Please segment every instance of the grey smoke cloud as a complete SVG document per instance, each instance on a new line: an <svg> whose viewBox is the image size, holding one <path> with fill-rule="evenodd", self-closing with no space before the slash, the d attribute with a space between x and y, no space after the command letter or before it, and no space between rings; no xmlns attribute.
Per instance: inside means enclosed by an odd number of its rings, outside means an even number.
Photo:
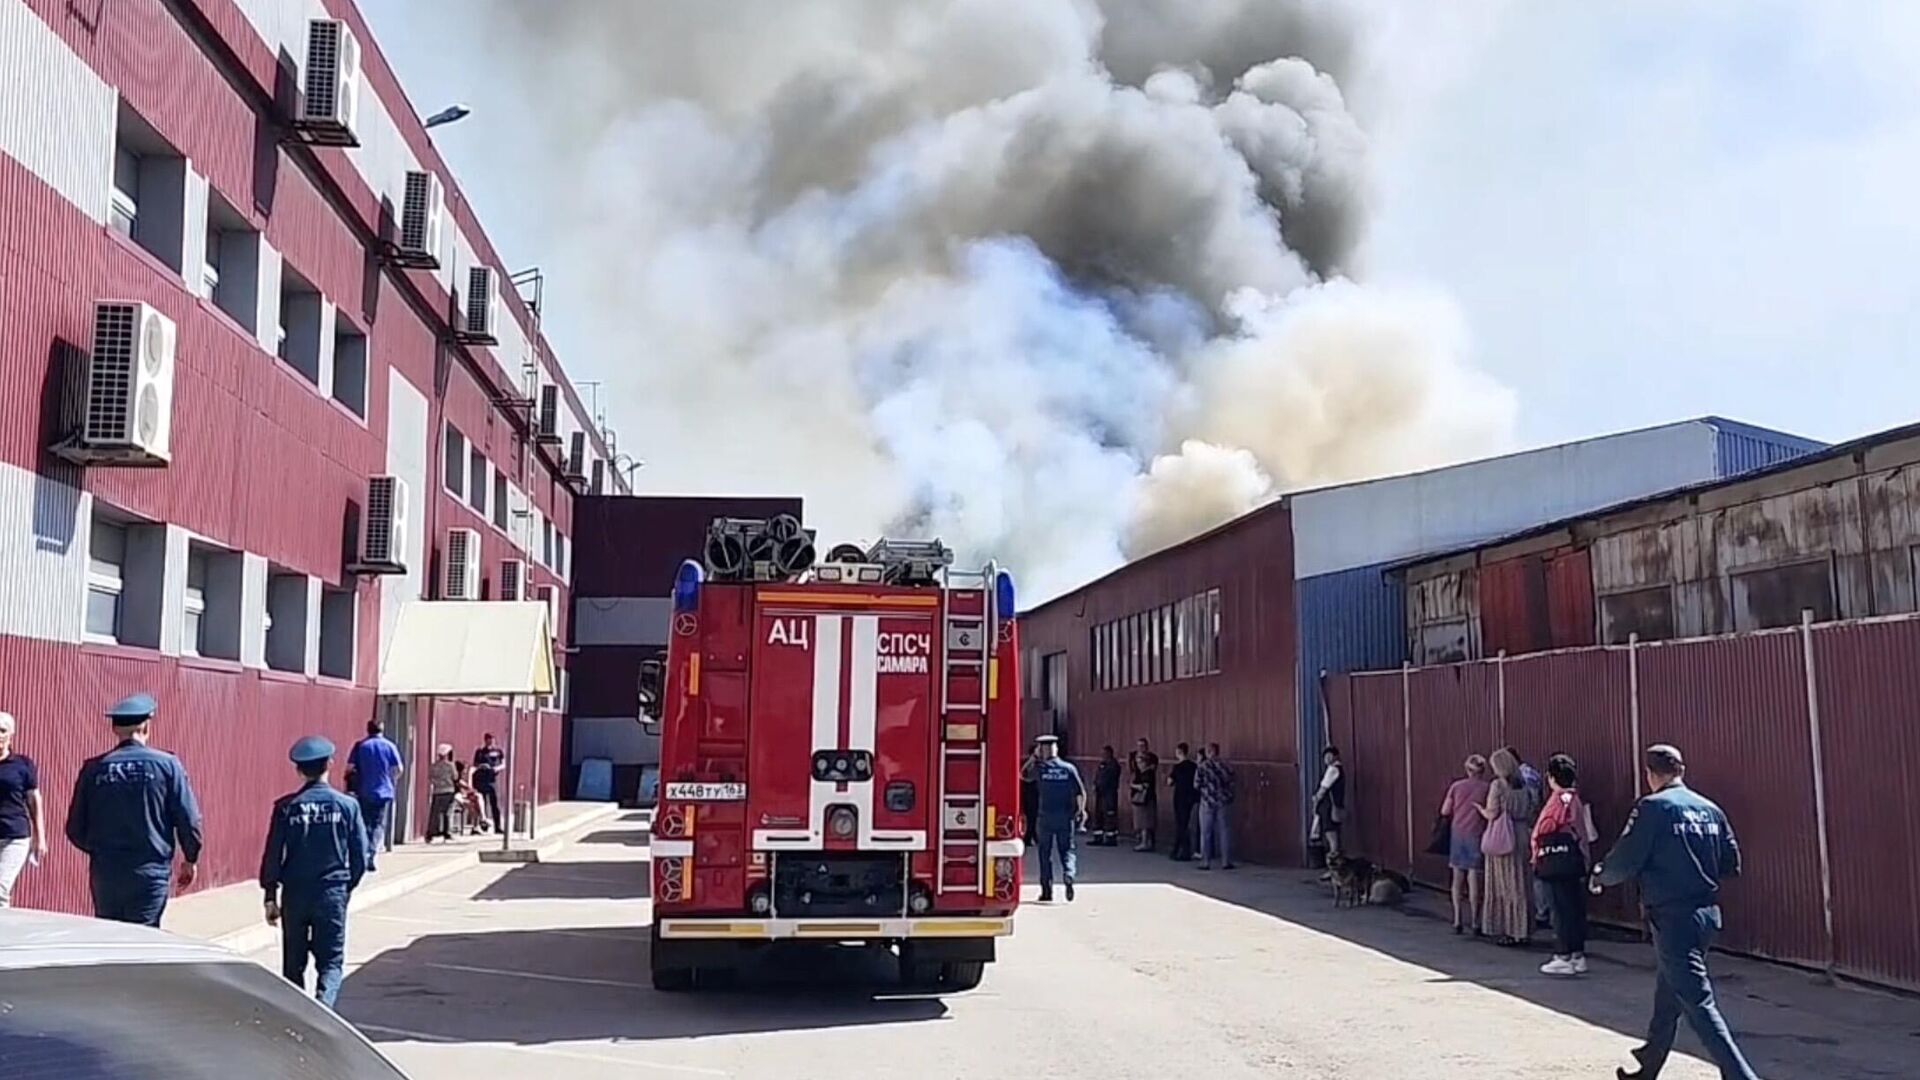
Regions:
<svg viewBox="0 0 1920 1080"><path fill-rule="evenodd" d="M646 482L668 490L802 490L826 536L872 536L885 529L937 532L970 559L995 557L1024 573L1029 597L1048 594L1239 513L1289 487L1415 467L1500 444L1511 429L1512 398L1465 364L1465 328L1446 300L1348 282L1365 236L1367 143L1337 80L1353 68L1358 28L1338 6L1313 0L858 0L522 4L486 0L483 25L511 84L541 118L550 238L576 282L586 285L616 422L651 462Z"/></svg>

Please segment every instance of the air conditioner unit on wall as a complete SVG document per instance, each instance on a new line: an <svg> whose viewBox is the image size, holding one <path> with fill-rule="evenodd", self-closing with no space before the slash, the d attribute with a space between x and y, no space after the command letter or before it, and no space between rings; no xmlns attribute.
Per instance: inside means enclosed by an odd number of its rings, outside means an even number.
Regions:
<svg viewBox="0 0 1920 1080"><path fill-rule="evenodd" d="M400 221L392 258L395 263L411 268L434 269L439 268L444 214L444 191L439 177L431 171L409 171L406 175Z"/></svg>
<svg viewBox="0 0 1920 1080"><path fill-rule="evenodd" d="M525 559L503 559L500 565L499 582L499 599L506 601L519 601L526 598L528 579L528 567Z"/></svg>
<svg viewBox="0 0 1920 1080"><path fill-rule="evenodd" d="M571 432L569 450L563 476L572 485L578 488L584 485L586 480L586 433L581 431Z"/></svg>
<svg viewBox="0 0 1920 1080"><path fill-rule="evenodd" d="M556 384L548 383L540 387L536 420L536 439L541 443L557 446L561 443L560 430L560 387Z"/></svg>
<svg viewBox="0 0 1920 1080"><path fill-rule="evenodd" d="M444 600L479 600L481 571L481 545L478 531L466 528L449 529L446 548Z"/></svg>
<svg viewBox="0 0 1920 1080"><path fill-rule="evenodd" d="M304 141L318 145L358 147L356 128L361 79L359 46L346 24L338 20L315 19L310 21L301 100L293 130Z"/></svg>
<svg viewBox="0 0 1920 1080"><path fill-rule="evenodd" d="M166 465L170 458L171 409L178 331L173 321L156 309L140 301L103 300L96 302L91 354L85 361L82 373L67 385L79 400L68 404L74 426L52 450L66 459L80 464L154 467Z"/></svg>
<svg viewBox="0 0 1920 1080"><path fill-rule="evenodd" d="M469 268L466 291L457 314L458 338L464 344L487 345L498 344L496 329L498 294L495 271L490 267L476 266Z"/></svg>
<svg viewBox="0 0 1920 1080"><path fill-rule="evenodd" d="M350 572L362 574L393 575L407 573L406 559L411 531L409 490L404 479L391 475L379 475L369 478L362 543L358 560L348 566Z"/></svg>

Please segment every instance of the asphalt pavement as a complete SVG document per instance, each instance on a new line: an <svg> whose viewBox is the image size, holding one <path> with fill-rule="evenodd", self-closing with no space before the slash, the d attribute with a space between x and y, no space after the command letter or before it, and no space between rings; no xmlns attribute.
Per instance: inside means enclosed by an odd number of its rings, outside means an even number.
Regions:
<svg viewBox="0 0 1920 1080"><path fill-rule="evenodd" d="M648 984L646 831L637 814L589 827L579 841L533 866L479 866L353 916L340 1010L419 1080L525 1077L973 1078L1044 1077L1366 1080L1465 1075L1480 1080L1610 1077L1646 1017L1653 976L1644 947L1627 941L1599 947L1591 976L1551 982L1533 970L1543 958L1452 938L1424 901L1407 910L1338 910L1303 871L1244 869L1225 875L1128 852L1088 851L1077 903L1027 907L979 990L946 998L899 993L886 957L828 947L786 957L724 991L658 994ZM1913 1075L1920 1003L1869 991L1821 986L1813 976L1768 965L1722 960L1722 998L1762 1076L1852 1080ZM1715 1072L1693 1058L1673 1062L1667 1080L1708 1080Z"/></svg>

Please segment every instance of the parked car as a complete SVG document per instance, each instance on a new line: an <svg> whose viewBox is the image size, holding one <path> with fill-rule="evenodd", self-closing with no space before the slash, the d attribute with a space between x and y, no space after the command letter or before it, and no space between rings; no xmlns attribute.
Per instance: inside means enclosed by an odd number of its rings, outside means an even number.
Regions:
<svg viewBox="0 0 1920 1080"><path fill-rule="evenodd" d="M12 1080L192 1080L240 1077L283 1080L405 1080L404 1075L348 1023L276 974L226 949L140 926L59 914L0 909L0 1076Z"/></svg>

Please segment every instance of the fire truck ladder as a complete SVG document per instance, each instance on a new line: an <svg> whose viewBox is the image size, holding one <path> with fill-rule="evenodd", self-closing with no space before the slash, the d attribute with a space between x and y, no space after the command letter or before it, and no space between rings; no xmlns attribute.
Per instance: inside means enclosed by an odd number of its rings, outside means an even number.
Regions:
<svg viewBox="0 0 1920 1080"><path fill-rule="evenodd" d="M969 891L990 895L994 879L987 858L985 735L991 676L990 667L998 630L994 583L996 568L990 563L980 571L942 569L942 582L945 598L941 639L941 717L939 866L936 882L936 893Z"/></svg>

